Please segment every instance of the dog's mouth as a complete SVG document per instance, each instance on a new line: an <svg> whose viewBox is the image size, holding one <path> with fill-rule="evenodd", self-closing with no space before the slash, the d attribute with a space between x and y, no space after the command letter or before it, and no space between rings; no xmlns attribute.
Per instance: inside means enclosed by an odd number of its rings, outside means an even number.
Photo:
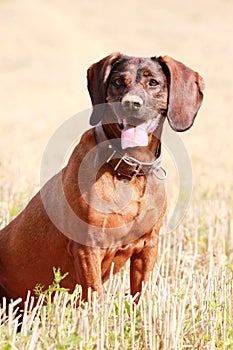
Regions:
<svg viewBox="0 0 233 350"><path fill-rule="evenodd" d="M132 147L145 146L143 147L148 146L149 140L149 134L150 134L155 130L159 123L160 119L158 115L156 118L150 119L149 120L140 122L138 119L133 120L121 119L118 118L117 123L118 121L118 127L121 131L121 148L124 149Z"/></svg>

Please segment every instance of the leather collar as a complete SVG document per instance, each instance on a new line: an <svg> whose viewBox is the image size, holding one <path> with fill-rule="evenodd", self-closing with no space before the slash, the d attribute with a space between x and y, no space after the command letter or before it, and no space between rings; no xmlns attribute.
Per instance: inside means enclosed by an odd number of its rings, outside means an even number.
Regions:
<svg viewBox="0 0 233 350"><path fill-rule="evenodd" d="M104 163L108 164L115 172L118 177L122 177L130 179L140 176L145 176L149 174L153 173L160 179L166 179L166 172L164 168L160 165L161 159L161 145L159 149L159 154L157 158L152 162L142 162L130 156L126 153L122 152L114 141L116 139L108 139L105 133L104 129L102 125L97 125L95 128L95 135L96 143L100 148L103 143L104 147L104 156L105 158Z"/></svg>

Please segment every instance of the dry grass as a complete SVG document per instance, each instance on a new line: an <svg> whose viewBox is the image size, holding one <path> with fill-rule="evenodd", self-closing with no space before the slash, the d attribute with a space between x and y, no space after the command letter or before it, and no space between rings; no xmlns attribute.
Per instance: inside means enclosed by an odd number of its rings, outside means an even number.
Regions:
<svg viewBox="0 0 233 350"><path fill-rule="evenodd" d="M18 318L14 316L18 301L13 302L9 308L9 317L6 316L6 308L3 304L0 315L0 349L7 349L161 349L231 349L233 345L233 284L232 280L233 266L233 247L231 235L231 222L228 199L211 199L195 198L189 211L179 228L170 234L161 231L158 262L140 300L139 305L135 306L132 298L129 294L129 273L127 265L117 276L112 276L105 286L105 300L103 304L99 303L96 294L92 298L92 302L83 304L76 308L76 301L80 294L79 287L71 296L66 292L56 291L53 303L49 291L40 295L38 300L28 299L23 317L21 333L17 333ZM43 303L45 297L47 301L44 307ZM56 283L60 282L58 277ZM51 292L55 289L53 285Z"/></svg>
<svg viewBox="0 0 233 350"><path fill-rule="evenodd" d="M27 310L24 314L21 333L16 333L17 323L14 312L18 301L11 305L8 318L3 304L0 313L0 349L131 349L233 349L233 343L233 290L232 282L233 258L232 215L233 201L230 197L233 188L232 175L233 158L231 154L232 138L232 63L233 47L231 43L233 1L227 0L188 1L183 0L159 2L147 0L142 4L140 0L126 0L93 2L70 1L69 7L64 0L49 2L45 0L0 1L1 43L0 134L0 227L5 225L26 203L37 185L41 156L51 134L66 118L91 106L86 87L86 71L89 65L113 51L118 50L129 54L146 56L167 54L182 61L202 74L206 82L205 100L193 128L182 136L193 161L195 188L191 207L179 228L168 236L163 229L161 233L158 263L139 305L134 307L129 292L128 266L105 285L105 303L100 306L96 297L91 304L74 307L77 294L70 296L65 292L57 292L54 302L42 307L43 295L37 300L27 302Z"/></svg>

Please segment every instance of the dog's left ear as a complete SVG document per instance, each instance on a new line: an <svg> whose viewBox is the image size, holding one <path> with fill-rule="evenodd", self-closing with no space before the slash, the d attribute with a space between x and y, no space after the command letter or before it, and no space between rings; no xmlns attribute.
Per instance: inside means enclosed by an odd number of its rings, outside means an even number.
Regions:
<svg viewBox="0 0 233 350"><path fill-rule="evenodd" d="M104 112L106 93L108 78L112 68L113 64L120 59L122 55L118 51L104 58L98 62L91 65L87 72L88 88L89 93L92 101L93 109L90 119L90 123L92 126L96 125L100 121L102 117ZM102 106L94 106L97 105L102 105Z"/></svg>
<svg viewBox="0 0 233 350"><path fill-rule="evenodd" d="M202 78L199 74L183 64L168 56L160 57L158 59L162 66L167 77L168 81L169 89L169 93L168 108L167 115L170 126L176 131L184 131L188 129L192 126L197 113L201 105L203 98L204 82Z"/></svg>

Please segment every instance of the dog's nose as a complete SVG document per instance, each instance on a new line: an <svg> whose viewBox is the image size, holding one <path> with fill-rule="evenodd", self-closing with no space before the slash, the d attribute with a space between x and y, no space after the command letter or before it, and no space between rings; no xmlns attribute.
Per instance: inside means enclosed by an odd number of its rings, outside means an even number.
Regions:
<svg viewBox="0 0 233 350"><path fill-rule="evenodd" d="M143 103L143 101L139 96L135 95L126 95L122 100L122 105L125 110L138 110L142 107Z"/></svg>

